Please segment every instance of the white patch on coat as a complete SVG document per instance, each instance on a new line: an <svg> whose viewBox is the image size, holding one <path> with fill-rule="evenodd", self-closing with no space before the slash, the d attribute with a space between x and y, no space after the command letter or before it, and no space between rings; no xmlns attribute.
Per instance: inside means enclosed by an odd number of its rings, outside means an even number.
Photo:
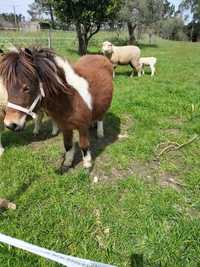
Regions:
<svg viewBox="0 0 200 267"><path fill-rule="evenodd" d="M64 166L69 167L71 166L74 158L75 150L75 145L73 142L72 148L68 151L65 153L65 160L63 164Z"/></svg>
<svg viewBox="0 0 200 267"><path fill-rule="evenodd" d="M104 137L104 130L103 125L103 121L97 121L97 137L101 138Z"/></svg>
<svg viewBox="0 0 200 267"><path fill-rule="evenodd" d="M89 85L86 79L85 79L77 74L67 60L65 60L60 57L56 56L55 59L56 64L64 70L67 83L73 87L80 95L90 110L92 110L92 99L91 95L89 91Z"/></svg>
<svg viewBox="0 0 200 267"><path fill-rule="evenodd" d="M88 150L86 156L83 155L83 166L86 168L91 168L92 166L92 159L90 150Z"/></svg>

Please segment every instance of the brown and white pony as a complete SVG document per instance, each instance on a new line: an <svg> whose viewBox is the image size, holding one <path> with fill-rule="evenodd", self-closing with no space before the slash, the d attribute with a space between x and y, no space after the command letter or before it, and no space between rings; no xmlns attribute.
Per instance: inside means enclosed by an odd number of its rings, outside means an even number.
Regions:
<svg viewBox="0 0 200 267"><path fill-rule="evenodd" d="M35 116L35 111L40 105L45 108L48 114L57 124L63 133L64 138L65 154L64 160L62 166L66 170L71 167L74 157L75 148L73 142L73 130L77 129L79 133L79 142L83 157L83 163L84 167L89 168L92 166L89 137L89 129L92 123L97 121L97 137L104 137L103 124L103 118L111 103L113 90L112 75L113 71L112 64L104 56L96 55L88 55L81 57L77 63L72 67L68 61L58 56L52 51L48 49L31 48L29 49L24 48L17 51L12 51L4 55L0 67L0 73L8 93L8 103L4 123L6 127L14 131L19 131L23 129L28 116Z"/></svg>

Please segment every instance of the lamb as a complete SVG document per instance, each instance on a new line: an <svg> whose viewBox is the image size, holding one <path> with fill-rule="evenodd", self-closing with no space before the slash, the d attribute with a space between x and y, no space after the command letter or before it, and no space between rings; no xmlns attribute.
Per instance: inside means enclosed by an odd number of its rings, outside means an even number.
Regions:
<svg viewBox="0 0 200 267"><path fill-rule="evenodd" d="M4 150L4 149L1 142L1 136L4 129L4 122L5 112L7 104L7 93L6 88L5 88L2 80L0 76L0 156L3 154ZM33 131L34 135L37 135L39 132L40 127L42 119L44 114L42 110L39 110L37 118L35 120L35 126ZM52 123L52 136L57 135L58 131L57 125L53 122Z"/></svg>
<svg viewBox="0 0 200 267"><path fill-rule="evenodd" d="M141 57L140 60L142 75L144 75L144 68L145 66L149 66L151 70L151 76L154 76L155 70L156 70L155 67L157 60L157 58L153 57Z"/></svg>
<svg viewBox="0 0 200 267"><path fill-rule="evenodd" d="M131 78L133 76L134 72L134 68L135 68L138 74L138 76L141 76L141 66L139 61L140 57L140 48L136 46L114 46L111 42L107 41L104 41L102 47L102 53L108 58L109 58L113 65L113 79L115 76L115 70L118 64L121 65L126 65L130 64L133 69L131 74Z"/></svg>

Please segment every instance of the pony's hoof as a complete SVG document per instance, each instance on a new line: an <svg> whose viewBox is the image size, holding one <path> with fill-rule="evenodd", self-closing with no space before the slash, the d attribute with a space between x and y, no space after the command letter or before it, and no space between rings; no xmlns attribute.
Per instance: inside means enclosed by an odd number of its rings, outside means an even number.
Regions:
<svg viewBox="0 0 200 267"><path fill-rule="evenodd" d="M60 175L61 173L61 175L68 172L71 168L73 166L68 166L62 165L59 170L60 171L58 171Z"/></svg>

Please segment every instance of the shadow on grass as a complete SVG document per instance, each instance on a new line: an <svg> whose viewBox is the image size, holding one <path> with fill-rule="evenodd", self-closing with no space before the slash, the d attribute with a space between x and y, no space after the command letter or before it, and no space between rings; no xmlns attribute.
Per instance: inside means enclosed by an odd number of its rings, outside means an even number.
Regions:
<svg viewBox="0 0 200 267"><path fill-rule="evenodd" d="M157 48L160 47L156 44L152 44L142 43L138 43L138 45L141 49L150 48Z"/></svg>
<svg viewBox="0 0 200 267"><path fill-rule="evenodd" d="M144 267L144 263L143 254L132 254L130 258L130 267Z"/></svg>
<svg viewBox="0 0 200 267"><path fill-rule="evenodd" d="M24 131L17 133L10 131L6 131L3 135L3 144L5 148L5 149L9 147L16 146L24 146L29 144L33 142L43 141L54 137L51 135L52 125L50 120L48 120L43 122L40 129L40 133L36 136L34 136L33 131L33 123L29 123L24 130Z"/></svg>
<svg viewBox="0 0 200 267"><path fill-rule="evenodd" d="M116 70L115 73L115 78L114 79L118 77L119 75L119 77L122 76L126 76L130 78L132 77L130 77L132 73L132 69L131 66L129 71L123 71L119 70L121 71ZM137 75L135 72L133 78L136 77L137 77Z"/></svg>
<svg viewBox="0 0 200 267"><path fill-rule="evenodd" d="M104 138L97 138L97 133L96 135L97 129L95 128L91 128L90 133L90 140L92 157L94 161L104 150L107 146L115 142L118 138L120 131L120 118L115 115L116 114L111 113L107 113L104 120L104 130L105 134ZM51 134L51 122L52 121L48 120L43 122L41 126L40 133L38 136L34 136L32 132L33 130L33 124L28 124L24 131L20 133L16 133L8 131L3 135L4 139L3 138L3 143L6 148L14 146L14 147L21 146L25 146L31 143L40 142L53 138ZM15 199L15 196L19 195L22 192L26 191L33 181L31 179L28 183L22 184L22 185L11 199ZM74 167L80 162L82 161L82 157L80 149L78 145L76 145L76 150L74 162ZM36 177L34 180L38 178Z"/></svg>
<svg viewBox="0 0 200 267"><path fill-rule="evenodd" d="M106 116L104 120L104 138L97 138L97 134L96 133L97 131L96 127L90 129L90 140L92 157L93 161L102 153L107 146L113 143L118 140L118 136L120 132L120 118L118 117L114 114L110 112L106 114ZM75 158L73 164L74 167L82 161L82 155L79 147L77 143L76 148Z"/></svg>

